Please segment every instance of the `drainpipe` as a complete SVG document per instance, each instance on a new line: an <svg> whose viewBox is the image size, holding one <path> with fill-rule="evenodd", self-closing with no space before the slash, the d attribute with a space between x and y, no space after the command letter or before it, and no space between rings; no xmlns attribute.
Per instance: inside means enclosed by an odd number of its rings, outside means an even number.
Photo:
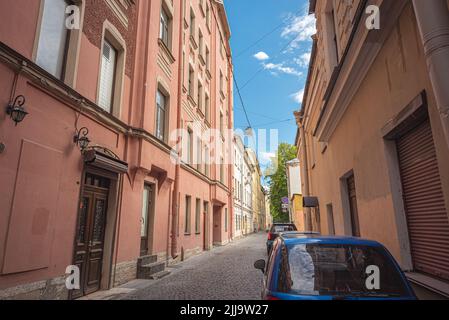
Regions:
<svg viewBox="0 0 449 320"><path fill-rule="evenodd" d="M434 92L439 115L441 119L444 134L448 148L449 146L449 12L447 0L435 0L429 1L413 0L413 4L419 30L421 35L430 78Z"/></svg>
<svg viewBox="0 0 449 320"><path fill-rule="evenodd" d="M175 181L172 199L173 200L172 207L172 221L171 225L172 229L171 236L171 255L172 259L177 259L177 236L178 224L179 204L180 200L179 195L180 173L180 161L179 157L180 155L178 152L177 156L178 158L176 163L175 172ZM182 98L182 81L183 63L179 59L178 74L178 93L177 116L177 128L180 129L182 125L181 120L181 110L182 106L181 102ZM184 18L182 14L183 10L183 1L181 1L180 6L179 34L179 53L178 58L182 57L183 50L183 20ZM177 140L177 146L181 142L181 138L178 135Z"/></svg>
<svg viewBox="0 0 449 320"><path fill-rule="evenodd" d="M309 186L308 165L308 158L306 144L306 139L304 125L303 123L304 119L300 119L299 124L300 134L302 162L301 169L302 180L304 184L303 192L303 196L306 197L310 196ZM312 229L311 208L305 208L305 231L311 231Z"/></svg>

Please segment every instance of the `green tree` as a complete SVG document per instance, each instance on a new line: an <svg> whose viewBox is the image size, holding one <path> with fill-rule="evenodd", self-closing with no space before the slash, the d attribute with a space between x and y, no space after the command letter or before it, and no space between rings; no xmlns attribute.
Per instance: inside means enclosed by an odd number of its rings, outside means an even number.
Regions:
<svg viewBox="0 0 449 320"><path fill-rule="evenodd" d="M296 158L297 154L297 148L291 144L285 143L280 143L276 156L271 159L271 163L266 170L265 175L270 191L270 209L274 222L289 222L289 214L282 212L282 197L288 197L288 190L286 168L286 163Z"/></svg>

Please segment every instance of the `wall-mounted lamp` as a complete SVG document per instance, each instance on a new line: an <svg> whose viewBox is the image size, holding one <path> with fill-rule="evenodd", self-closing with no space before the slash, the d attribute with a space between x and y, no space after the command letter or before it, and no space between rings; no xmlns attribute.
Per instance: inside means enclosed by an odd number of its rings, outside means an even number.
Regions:
<svg viewBox="0 0 449 320"><path fill-rule="evenodd" d="M22 95L18 95L15 99L13 103L8 105L6 111L10 118L14 121L16 126L17 126L18 123L22 122L28 113L23 106L25 103L25 97Z"/></svg>
<svg viewBox="0 0 449 320"><path fill-rule="evenodd" d="M74 143L79 146L80 150L83 151L89 146L90 140L87 136L89 132L89 131L85 126L78 131L77 130L76 134L73 139Z"/></svg>

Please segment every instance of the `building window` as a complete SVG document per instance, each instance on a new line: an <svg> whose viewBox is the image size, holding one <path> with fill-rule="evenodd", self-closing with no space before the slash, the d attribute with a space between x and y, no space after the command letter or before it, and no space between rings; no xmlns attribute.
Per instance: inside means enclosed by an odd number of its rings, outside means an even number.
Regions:
<svg viewBox="0 0 449 320"><path fill-rule="evenodd" d="M208 94L206 92L205 97L205 110L204 112L205 118L209 123L210 121L210 99Z"/></svg>
<svg viewBox="0 0 449 320"><path fill-rule="evenodd" d="M38 65L54 76L63 81L66 62L67 50L69 39L69 31L66 27L65 24L67 16L65 12L66 8L70 3L69 1L61 0L46 0L44 4L41 24L36 57L36 64Z"/></svg>
<svg viewBox="0 0 449 320"><path fill-rule="evenodd" d="M159 36L162 41L167 47L168 48L170 48L170 33L171 19L164 7L161 8L160 27L160 34Z"/></svg>
<svg viewBox="0 0 449 320"><path fill-rule="evenodd" d="M220 117L219 122L220 120L219 124L220 132L222 135L223 137L224 135L224 119L223 114L220 110Z"/></svg>
<svg viewBox="0 0 449 320"><path fill-rule="evenodd" d="M337 28L335 16L335 12L333 6L331 2L328 3L328 8L326 8L325 18L325 22L324 43L327 64L326 68L331 75L333 71L338 64L339 58L338 45L338 41L336 29Z"/></svg>
<svg viewBox="0 0 449 320"><path fill-rule="evenodd" d="M224 93L224 77L222 71L220 71L220 89L221 93Z"/></svg>
<svg viewBox="0 0 449 320"><path fill-rule="evenodd" d="M167 112L167 97L159 90L157 90L156 101L156 107L157 111L156 120L156 137L161 140L164 141L166 140L166 134Z"/></svg>
<svg viewBox="0 0 449 320"><path fill-rule="evenodd" d="M206 4L206 23L209 29L210 29L210 9L209 4Z"/></svg>
<svg viewBox="0 0 449 320"><path fill-rule="evenodd" d="M202 162L202 142L200 137L197 138L196 155L196 167L199 172L201 172Z"/></svg>
<svg viewBox="0 0 449 320"><path fill-rule="evenodd" d="M208 176L209 176L210 172L209 173L210 169L209 171L210 162L209 164L210 160L209 149L207 146L205 149L205 175Z"/></svg>
<svg viewBox="0 0 449 320"><path fill-rule="evenodd" d="M113 102L114 94L114 83L116 76L117 50L113 47L111 43L105 40L103 46L103 51L101 65L100 77L99 100L99 106L108 112L112 111Z"/></svg>
<svg viewBox="0 0 449 320"><path fill-rule="evenodd" d="M225 158L221 157L220 168L220 181L223 185L224 183L224 159Z"/></svg>
<svg viewBox="0 0 449 320"><path fill-rule="evenodd" d="M191 232L191 196L186 196L185 203L185 234L189 235Z"/></svg>
<svg viewBox="0 0 449 320"><path fill-rule="evenodd" d="M194 40L195 38L195 15L193 10L191 7L190 14L190 35Z"/></svg>
<svg viewBox="0 0 449 320"><path fill-rule="evenodd" d="M197 102L199 110L204 113L203 106L203 87L200 81L198 81L198 87L197 98Z"/></svg>
<svg viewBox="0 0 449 320"><path fill-rule="evenodd" d="M200 234L201 222L200 224L201 218L201 201L200 199L196 199L196 204L195 221L195 230L196 234Z"/></svg>
<svg viewBox="0 0 449 320"><path fill-rule="evenodd" d="M206 52L205 54L206 62L205 60L206 66L206 70L210 70L210 52L208 47L206 45L206 50L205 48Z"/></svg>
<svg viewBox="0 0 449 320"><path fill-rule="evenodd" d="M200 57L203 57L204 51L203 52L204 48L204 38L202 33L200 29L199 32L199 40L198 44L199 48L199 53Z"/></svg>
<svg viewBox="0 0 449 320"><path fill-rule="evenodd" d="M220 45L220 54L223 60L224 58L225 60L225 50L223 42L223 41L221 38Z"/></svg>
<svg viewBox="0 0 449 320"><path fill-rule="evenodd" d="M194 70L192 66L189 66L189 70L188 85L188 92L189 96L194 97Z"/></svg>
<svg viewBox="0 0 449 320"><path fill-rule="evenodd" d="M189 128L188 132L187 145L187 163L191 165L192 165L193 161L193 133Z"/></svg>

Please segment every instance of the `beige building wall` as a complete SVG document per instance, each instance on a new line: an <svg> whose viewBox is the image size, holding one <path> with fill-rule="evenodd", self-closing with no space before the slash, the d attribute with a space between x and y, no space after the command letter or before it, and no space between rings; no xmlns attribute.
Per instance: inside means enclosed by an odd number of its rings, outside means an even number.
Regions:
<svg viewBox="0 0 449 320"><path fill-rule="evenodd" d="M437 156L439 170L446 207L449 208L449 154L435 100L434 91L429 78L423 47L411 1L374 1L381 6L382 28L378 31L357 30L350 43L349 39L352 32L351 21L356 18L356 11L359 1L318 1L314 9L317 17L317 34L314 38L315 46L302 110L298 115L298 122L304 129L305 134L301 135L299 129L297 142L301 163L307 157L307 167L302 174L303 183L308 183L309 195L319 197L319 215L317 219L323 233L335 233L339 235L352 235L351 222L344 180L353 172L355 180L361 237L377 240L385 245L397 259L405 270L413 270L407 223L401 191L401 183L396 150L393 143L384 137L395 119L399 119L423 93L427 104ZM333 3L335 12L338 58L333 62L329 47L329 6ZM340 66L338 78L334 68ZM344 56L348 43L350 48ZM305 150L300 147L305 143Z"/></svg>

